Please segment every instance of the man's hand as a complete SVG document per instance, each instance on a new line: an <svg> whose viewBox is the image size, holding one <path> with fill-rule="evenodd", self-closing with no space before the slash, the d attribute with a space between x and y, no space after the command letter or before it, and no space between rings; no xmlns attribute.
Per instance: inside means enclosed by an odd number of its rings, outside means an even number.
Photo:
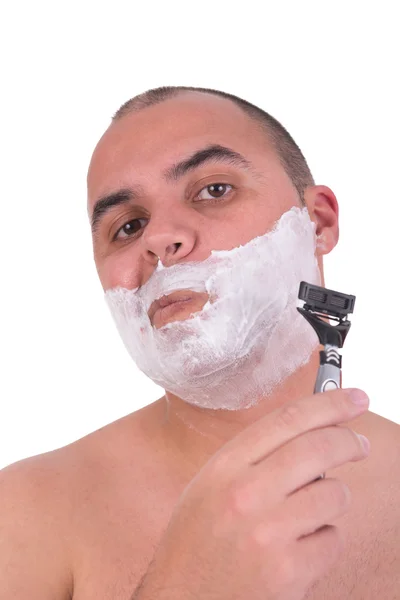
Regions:
<svg viewBox="0 0 400 600"><path fill-rule="evenodd" d="M338 424L351 420L368 410L368 400L362 405L353 403L353 398L364 394L359 390L335 390L311 396L283 406L248 427L222 447L207 463L185 489L175 509L149 569L135 596L136 600L187 600L198 598L205 600L296 600L304 598L308 588L336 563L345 545L340 530L331 523L349 510L351 492L345 484L334 478L317 479L321 473L349 462L364 459L368 452L355 432Z"/></svg>

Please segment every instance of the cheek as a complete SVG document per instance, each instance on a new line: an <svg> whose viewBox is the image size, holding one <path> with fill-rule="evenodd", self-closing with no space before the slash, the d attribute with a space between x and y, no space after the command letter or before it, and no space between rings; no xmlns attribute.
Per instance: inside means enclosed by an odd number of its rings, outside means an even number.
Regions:
<svg viewBox="0 0 400 600"><path fill-rule="evenodd" d="M236 206L232 221L235 225L235 234L238 245L245 243L270 231L283 214L288 211L294 206L300 206L296 190L283 178L274 181L274 186L270 181L268 186L262 186L256 190L252 190L251 195L242 202Z"/></svg>
<svg viewBox="0 0 400 600"><path fill-rule="evenodd" d="M113 255L105 258L100 261L96 262L96 266L100 281L104 291L120 286L127 289L132 289L139 286L139 274L137 270L134 266L134 261L132 257L129 253L121 254L116 253Z"/></svg>
<svg viewBox="0 0 400 600"><path fill-rule="evenodd" d="M280 217L284 211L277 202L271 202L265 197L239 207L230 215L229 222L225 221L223 229L226 240L229 231L229 240L235 242L229 247L237 247L245 244L257 237L262 236L269 232Z"/></svg>

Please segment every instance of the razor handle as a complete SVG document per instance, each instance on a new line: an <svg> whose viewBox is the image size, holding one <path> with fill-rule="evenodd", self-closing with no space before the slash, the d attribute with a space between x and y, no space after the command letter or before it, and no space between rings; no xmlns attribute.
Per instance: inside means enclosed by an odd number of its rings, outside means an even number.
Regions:
<svg viewBox="0 0 400 600"><path fill-rule="evenodd" d="M320 353L320 364L313 393L318 393L341 388L341 356L338 351L343 345L351 325L348 315L354 311L355 296L345 294L301 281L299 291L298 298L304 301L304 306L296 308L316 331L320 343L325 347ZM326 317L337 321L338 325L334 326L326 321ZM325 478L325 474L321 474L315 481Z"/></svg>
<svg viewBox="0 0 400 600"><path fill-rule="evenodd" d="M320 352L320 364L314 389L314 393L318 393L340 388L341 386L341 356L338 351L338 346L326 345L323 351Z"/></svg>

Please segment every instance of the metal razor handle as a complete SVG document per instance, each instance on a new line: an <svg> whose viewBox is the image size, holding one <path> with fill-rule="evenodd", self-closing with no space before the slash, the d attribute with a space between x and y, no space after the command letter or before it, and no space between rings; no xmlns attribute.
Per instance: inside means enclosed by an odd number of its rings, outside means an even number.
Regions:
<svg viewBox="0 0 400 600"><path fill-rule="evenodd" d="M337 366L327 363L320 366L317 376L316 385L315 383L314 393L318 393L340 388L340 370Z"/></svg>
<svg viewBox="0 0 400 600"><path fill-rule="evenodd" d="M328 363L320 365L314 390L314 393L318 393L326 391L340 388L341 382L341 371L339 367L334 364ZM340 364L340 356L338 352L338 347L327 345L325 348L325 353L328 359L336 361ZM321 474L315 481L325 478L325 474Z"/></svg>

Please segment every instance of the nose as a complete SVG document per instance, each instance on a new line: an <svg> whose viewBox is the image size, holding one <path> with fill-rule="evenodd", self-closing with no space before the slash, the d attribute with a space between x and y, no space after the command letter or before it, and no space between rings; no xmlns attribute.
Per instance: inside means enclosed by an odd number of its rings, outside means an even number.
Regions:
<svg viewBox="0 0 400 600"><path fill-rule="evenodd" d="M180 204L176 206L167 201L163 207L158 206L154 208L153 213L143 230L139 239L141 248L144 255L148 262L157 264L158 260L165 266L170 266L175 263L181 261L191 253L196 243L197 236L195 223L191 220L195 218L191 213L190 209Z"/></svg>

